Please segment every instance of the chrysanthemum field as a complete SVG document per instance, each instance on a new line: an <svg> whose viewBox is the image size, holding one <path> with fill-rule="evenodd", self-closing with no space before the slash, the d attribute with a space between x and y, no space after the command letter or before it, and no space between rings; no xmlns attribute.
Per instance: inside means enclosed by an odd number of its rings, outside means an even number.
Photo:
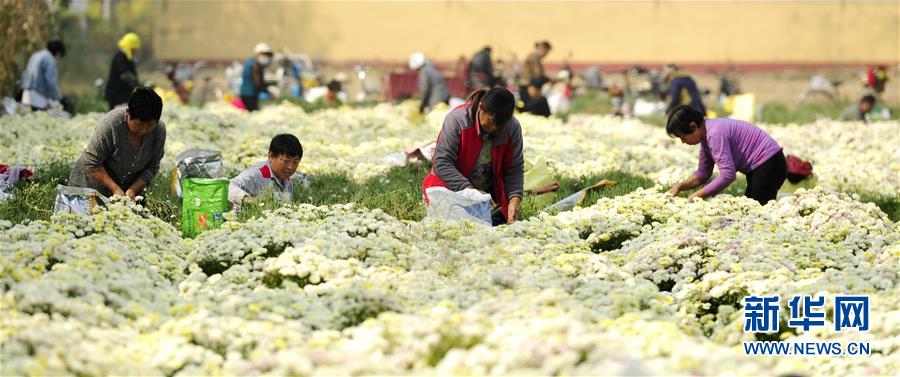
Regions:
<svg viewBox="0 0 900 377"><path fill-rule="evenodd" d="M572 183L616 172L633 178L608 195L590 197L583 207L552 215L534 208L515 224L493 228L424 218L415 176L399 187L387 180L403 161L402 150L435 138L446 110L433 112L421 120L410 119L410 106L384 104L373 108L328 110L309 114L286 104L249 115L223 107L167 107L163 116L168 132L167 152L159 178L167 181L175 154L192 147L219 149L232 171L262 160L272 135L293 132L303 143L304 155L299 171L326 178L340 175L376 201L343 200L347 187L315 186L318 192L298 191L292 205L262 209L253 216L234 216L222 228L185 240L171 220L153 210L120 201L92 216L62 214L31 219L0 217L0 375L431 375L435 374L498 375L895 375L900 367L900 225L896 220L900 188L900 123L818 123L799 125L762 125L786 150L814 163L817 187L763 205L730 193L696 203L664 193L670 184L694 171L698 150L667 137L663 129L636 121L576 114L565 121L522 115L526 159L545 158L556 179ZM85 145L101 113L60 120L41 113L0 118L0 162L32 166L37 176L72 162ZM834 332L829 315L827 325L805 333L785 325L775 334L744 333L743 298L751 295L826 296L828 313L837 294L869 295L870 330ZM756 340L870 342L872 355L796 357L746 356L741 342ZM22 188L5 208L48 207ZM159 182L153 186L157 201L175 200ZM403 201L417 203L401 210L390 206ZM782 299L781 321L791 316Z"/></svg>

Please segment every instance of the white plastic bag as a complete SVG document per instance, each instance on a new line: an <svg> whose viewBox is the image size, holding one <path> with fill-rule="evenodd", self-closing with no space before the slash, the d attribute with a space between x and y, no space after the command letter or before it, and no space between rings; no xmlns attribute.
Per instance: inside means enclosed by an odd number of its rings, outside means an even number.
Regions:
<svg viewBox="0 0 900 377"><path fill-rule="evenodd" d="M455 192L443 187L432 187L425 190L428 198L427 216L432 217L453 220L467 220L488 226L492 225L491 215L492 209L491 196L474 189L465 189L459 192Z"/></svg>
<svg viewBox="0 0 900 377"><path fill-rule="evenodd" d="M653 102L640 98L635 100L633 108L633 114L636 116L648 116L664 114L666 108L666 104L660 101Z"/></svg>
<svg viewBox="0 0 900 377"><path fill-rule="evenodd" d="M566 113L570 110L571 104L571 99L563 94L562 90L555 90L547 95L548 107L549 105L552 114Z"/></svg>
<svg viewBox="0 0 900 377"><path fill-rule="evenodd" d="M0 113L0 116L5 115L12 115L16 113L18 109L18 103L13 98L7 97L3 97L2 102L2 113Z"/></svg>
<svg viewBox="0 0 900 377"><path fill-rule="evenodd" d="M109 200L97 191L91 188L73 187L57 185L57 195L53 210L54 214L61 212L77 214L85 214L89 215L93 213L99 203L109 204Z"/></svg>
<svg viewBox="0 0 900 377"><path fill-rule="evenodd" d="M447 106L451 109L455 109L457 107L465 104L466 100L462 98L456 97L451 97L448 102L449 102L449 106Z"/></svg>

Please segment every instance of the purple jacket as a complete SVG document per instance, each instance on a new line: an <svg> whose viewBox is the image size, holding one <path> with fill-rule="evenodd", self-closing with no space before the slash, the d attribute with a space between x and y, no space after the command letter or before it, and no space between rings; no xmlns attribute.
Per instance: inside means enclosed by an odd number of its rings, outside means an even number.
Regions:
<svg viewBox="0 0 900 377"><path fill-rule="evenodd" d="M738 120L725 118L706 119L706 139L701 142L698 170L693 174L705 183L712 174L714 165L719 167L719 174L712 182L705 186L705 191L711 195L716 195L736 179L736 171L748 174L782 150L775 140L764 131L752 124Z"/></svg>

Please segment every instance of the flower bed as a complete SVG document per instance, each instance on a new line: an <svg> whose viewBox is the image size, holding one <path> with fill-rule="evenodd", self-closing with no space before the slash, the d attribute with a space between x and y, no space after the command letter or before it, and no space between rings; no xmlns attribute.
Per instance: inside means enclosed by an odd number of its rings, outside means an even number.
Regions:
<svg viewBox="0 0 900 377"><path fill-rule="evenodd" d="M897 369L900 346L900 289L900 229L872 204L862 204L845 195L814 190L762 207L744 198L721 198L693 204L649 189L553 216L543 215L505 227L488 229L469 223L401 222L379 211L344 206L291 206L246 223L230 222L193 240L181 240L176 230L137 207L120 203L91 218L60 215L50 221L16 225L1 222L3 374L428 374L432 373L553 374L755 374L800 373L848 375L888 374ZM776 295L857 293L871 295L872 329L867 333L815 331L804 335L815 339L872 341L873 355L865 358L835 358L824 363L814 359L745 357L738 343L755 337L741 332L740 299L747 294ZM789 341L797 335L785 331L780 337Z"/></svg>
<svg viewBox="0 0 900 377"><path fill-rule="evenodd" d="M222 105L211 105L204 109L167 105L162 116L168 131L165 162L171 167L174 156L188 148L209 148L221 150L230 170L240 169L265 159L268 143L275 134L289 132L296 134L304 145L304 156L300 170L312 174L339 172L359 180L375 177L402 162L404 149L435 139L447 109L432 111L423 122L411 123L409 115L416 106L405 103L398 106L382 104L370 109L337 109L306 113L299 107L286 104L267 108L251 115ZM543 156L550 162L553 173L563 177L575 178L615 170L642 175L667 186L696 170L698 148L682 145L677 139L669 138L662 129L639 122L602 116L574 115L565 123L557 119L522 114L517 116L523 126L526 157L532 159ZM763 126L785 149L786 154L794 154L813 163L819 185L832 190L865 195L896 195L900 190L900 127L897 122L881 122L867 125L822 121L808 125ZM0 161L9 164L22 164L38 168L55 161L71 164L86 144L101 114L78 116L70 120L58 120L41 113L0 118L0 145L9 146L0 149Z"/></svg>
<svg viewBox="0 0 900 377"><path fill-rule="evenodd" d="M380 209L294 204L245 222L231 221L192 240L183 240L175 228L133 204L117 203L92 217L56 215L50 221L0 222L0 374L254 375L259 374L594 374L771 375L775 374L888 375L900 367L900 227L873 204L859 202L859 195L897 195L900 134L895 123L878 123L852 129L846 124L822 122L803 126L765 126L787 151L813 161L821 187L761 206L751 200L724 195L695 203L666 195L659 185L555 215L541 214L509 226L488 229L468 222L400 221ZM232 170L263 159L270 136L284 131L298 134L306 150L300 170L314 174L340 172L362 181L397 165L396 153L436 136L443 113L433 112L421 123L410 123L408 105L308 113L287 104L249 115L216 106L202 110L168 106L164 117L169 133L165 164L187 147L219 148ZM641 175L665 184L692 172L698 151L667 137L663 130L634 121L575 115L566 122L522 115L527 157L544 156L559 177L580 177L616 169ZM797 358L744 356L741 341L769 339L742 331L741 300L745 295L799 295L868 294L871 298L871 330L865 333L816 330L802 335L789 328L768 337L790 341L804 339L871 342L871 357ZM80 116L66 122L35 114L0 119L0 161L42 167L54 162L71 163L86 142L100 115Z"/></svg>

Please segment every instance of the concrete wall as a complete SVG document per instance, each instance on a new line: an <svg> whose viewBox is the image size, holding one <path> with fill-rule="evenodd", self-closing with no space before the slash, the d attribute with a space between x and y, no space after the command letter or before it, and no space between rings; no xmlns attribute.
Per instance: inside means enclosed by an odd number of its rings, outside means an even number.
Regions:
<svg viewBox="0 0 900 377"><path fill-rule="evenodd" d="M432 1L428 2L351 2L233 1L163 0L152 4L156 15L152 43L158 58L224 60L247 57L257 41L265 41L277 49L285 49L332 61L363 60L404 61L412 51L423 51L436 61L453 61L461 55L469 56L486 43L494 46L496 57L520 59L531 50L534 40L549 39L555 47L548 60L557 62L571 55L571 61L581 63L663 63L670 62L708 64L843 64L896 63L900 60L900 1L626 1L580 2L548 1L515 3L505 2Z"/></svg>

